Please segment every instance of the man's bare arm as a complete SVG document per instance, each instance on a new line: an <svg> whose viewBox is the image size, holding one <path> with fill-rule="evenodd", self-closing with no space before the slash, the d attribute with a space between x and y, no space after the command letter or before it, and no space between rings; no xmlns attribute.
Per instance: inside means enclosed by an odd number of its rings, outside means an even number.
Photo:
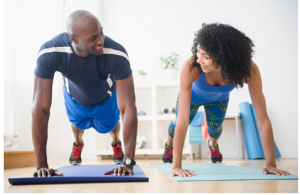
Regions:
<svg viewBox="0 0 300 195"><path fill-rule="evenodd" d="M137 111L135 103L135 96L133 80L133 76L132 75L127 78L122 80L116 80L117 96L118 106L121 113L123 124L123 137L125 149L125 157L129 157L133 159L135 158L136 137L137 135L137 116L136 111Z"/></svg>
<svg viewBox="0 0 300 195"><path fill-rule="evenodd" d="M41 168L48 168L47 158L46 151L47 139L48 123L50 115L50 111L52 95L52 87L53 79L43 79L36 76L35 75L34 84L33 104L32 109L32 136L37 165L37 171Z"/></svg>

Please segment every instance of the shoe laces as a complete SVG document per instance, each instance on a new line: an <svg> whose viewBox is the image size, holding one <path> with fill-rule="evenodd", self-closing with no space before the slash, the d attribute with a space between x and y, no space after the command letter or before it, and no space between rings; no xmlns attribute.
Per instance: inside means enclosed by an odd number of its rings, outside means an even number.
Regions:
<svg viewBox="0 0 300 195"><path fill-rule="evenodd" d="M121 144L118 145L114 147L113 145L113 149L115 157L118 157L116 158L121 157L122 157L123 152L122 154L122 148Z"/></svg>
<svg viewBox="0 0 300 195"><path fill-rule="evenodd" d="M221 157L219 152L218 148L214 148L216 149L212 149L206 153L208 154L208 155L212 153L215 159L216 158L220 158Z"/></svg>
<svg viewBox="0 0 300 195"><path fill-rule="evenodd" d="M166 148L166 150L165 157L163 158L167 159L171 159L172 155L172 150Z"/></svg>
<svg viewBox="0 0 300 195"><path fill-rule="evenodd" d="M75 146L73 145L72 159L73 158L79 159L78 158L80 157L81 151L83 147L84 146Z"/></svg>

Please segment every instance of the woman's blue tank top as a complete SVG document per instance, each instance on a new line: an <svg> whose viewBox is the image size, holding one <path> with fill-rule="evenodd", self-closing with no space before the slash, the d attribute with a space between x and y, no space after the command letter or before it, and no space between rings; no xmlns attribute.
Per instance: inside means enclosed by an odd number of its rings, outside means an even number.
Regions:
<svg viewBox="0 0 300 195"><path fill-rule="evenodd" d="M202 72L201 73L200 79L197 80L193 82L192 88L191 99L191 103L206 103L218 101L227 99L229 97L230 91L232 91L235 87L235 85L229 84L228 84L224 86L213 86L209 85L206 81L205 74L206 73Z"/></svg>

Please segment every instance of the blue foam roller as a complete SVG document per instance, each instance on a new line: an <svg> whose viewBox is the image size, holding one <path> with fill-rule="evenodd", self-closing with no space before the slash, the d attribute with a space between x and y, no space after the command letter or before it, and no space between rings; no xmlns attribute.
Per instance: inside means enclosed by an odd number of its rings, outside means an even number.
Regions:
<svg viewBox="0 0 300 195"><path fill-rule="evenodd" d="M248 158L251 159L263 158L263 154L262 154L260 146L259 139L257 136L257 134L255 128L254 121L251 110L250 105L248 102L244 102L239 104L240 112L242 120L243 126L244 136L246 145L247 155Z"/></svg>
<svg viewBox="0 0 300 195"><path fill-rule="evenodd" d="M63 173L63 176L41 177L34 177L12 178L8 178L10 184L14 185L27 184L49 184L72 183L84 183L107 182L148 182L149 178L145 176L141 168L136 164L133 169L135 173L131 176L127 175L123 176L115 176L112 174L108 175L104 175L103 172L119 167L121 165L77 165L75 166L65 166L57 169L58 171Z"/></svg>
<svg viewBox="0 0 300 195"><path fill-rule="evenodd" d="M257 135L259 139L260 146L262 154L263 154L263 158L265 159L265 156L262 144L261 139L259 132L259 130L257 124L257 120L255 110L253 106L253 104L250 104L251 109L254 121L255 127L257 134ZM282 157L281 156L281 155L279 151L275 142L274 140L275 159L276 158Z"/></svg>

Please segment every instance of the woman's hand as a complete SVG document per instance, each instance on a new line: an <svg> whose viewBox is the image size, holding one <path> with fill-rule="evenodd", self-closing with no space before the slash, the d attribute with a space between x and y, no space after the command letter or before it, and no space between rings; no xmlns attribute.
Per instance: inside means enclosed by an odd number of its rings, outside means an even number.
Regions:
<svg viewBox="0 0 300 195"><path fill-rule="evenodd" d="M291 175L289 172L282 170L275 168L277 167L271 166L267 166L267 167L263 169L263 173L265 174L269 174L268 173L270 174L283 175Z"/></svg>
<svg viewBox="0 0 300 195"><path fill-rule="evenodd" d="M176 176L177 175L181 177L191 177L191 173L192 175L196 175L194 172L194 171L188 169L186 170L187 169L177 168L172 168L172 172L171 173L172 177Z"/></svg>

